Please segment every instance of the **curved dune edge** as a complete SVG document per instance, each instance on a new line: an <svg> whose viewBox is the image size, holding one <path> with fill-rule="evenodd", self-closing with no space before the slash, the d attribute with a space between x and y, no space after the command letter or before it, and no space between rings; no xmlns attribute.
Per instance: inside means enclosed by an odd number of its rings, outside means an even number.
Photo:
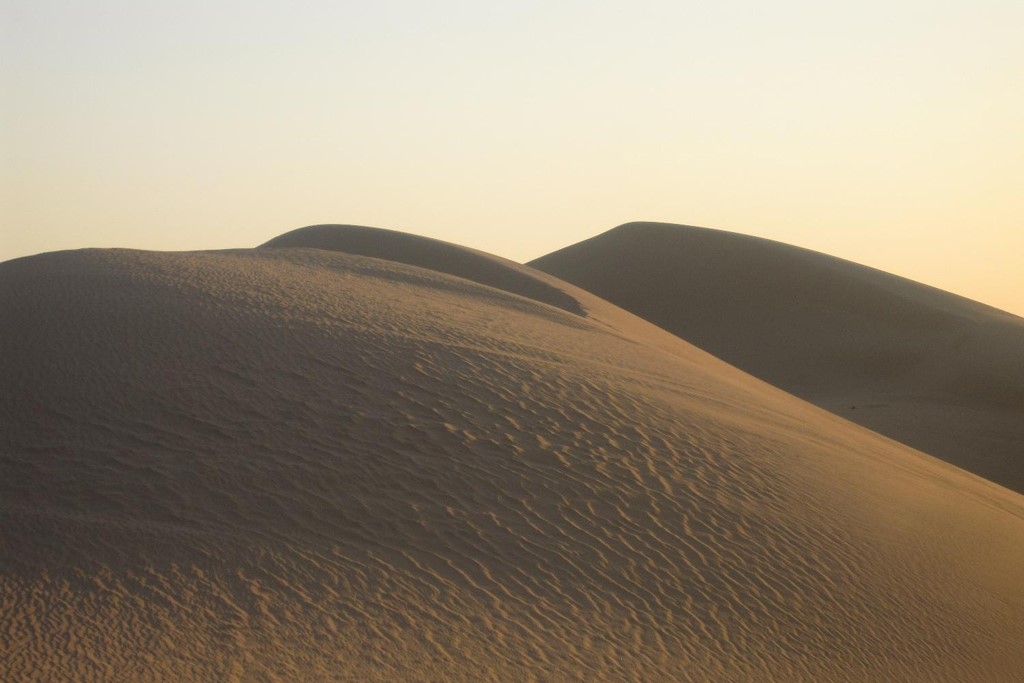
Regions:
<svg viewBox="0 0 1024 683"><path fill-rule="evenodd" d="M489 254L439 240L386 229L351 225L325 224L300 228L283 234L264 243L260 248L315 248L373 257L420 267L448 274L548 304L578 315L586 315L579 301L549 281L549 277L518 264Z"/></svg>
<svg viewBox="0 0 1024 683"><path fill-rule="evenodd" d="M1024 320L1008 313L903 278L823 254L764 239L704 228L654 223L631 223L532 261L528 265L568 281L635 314L755 376L828 410L1019 492L1024 489Z"/></svg>
<svg viewBox="0 0 1024 683"><path fill-rule="evenodd" d="M1024 632L1024 505L1018 496L810 407L675 340L675 353L632 336L623 312L616 327L443 274L390 261L316 249L261 249L177 254L113 250L54 253L0 264L0 316L9 323L0 356L0 414L9 426L2 447L0 597L0 678L103 680L879 680L1017 680L1024 669L1019 643Z"/></svg>

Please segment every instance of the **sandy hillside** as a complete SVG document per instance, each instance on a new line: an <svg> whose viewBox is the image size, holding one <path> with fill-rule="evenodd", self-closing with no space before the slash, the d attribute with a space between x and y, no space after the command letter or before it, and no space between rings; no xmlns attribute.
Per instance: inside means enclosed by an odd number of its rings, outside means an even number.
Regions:
<svg viewBox="0 0 1024 683"><path fill-rule="evenodd" d="M51 253L0 264L0 653L0 680L699 681L829 680L1016 681L1024 674L1024 498L833 416L746 375L598 299L513 263L429 241L379 232L380 243L405 244L401 262L320 249L287 247L183 254L101 249ZM479 283L510 282L550 294L547 285L576 300L566 308ZM475 282L443 273L445 252L481 267ZM309 232L321 247L344 246L356 231L338 227Z"/></svg>
<svg viewBox="0 0 1024 683"><path fill-rule="evenodd" d="M529 265L573 283L640 316L752 374L835 413L1020 492L1024 492L1024 319L958 296L864 266L778 242L710 229L654 223L630 223L538 259Z"/></svg>

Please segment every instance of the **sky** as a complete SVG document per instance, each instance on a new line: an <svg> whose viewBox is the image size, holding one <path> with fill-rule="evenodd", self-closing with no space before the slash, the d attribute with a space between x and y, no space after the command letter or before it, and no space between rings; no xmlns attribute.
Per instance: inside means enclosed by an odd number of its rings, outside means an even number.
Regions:
<svg viewBox="0 0 1024 683"><path fill-rule="evenodd" d="M165 250L249 247L295 227L326 222L371 225L431 236L524 261L633 220L652 220L720 228L803 246L880 268L1024 315L1024 2L1017 0L862 0L854 4L811 1L453 1L297 2L0 0L0 260L59 249L111 246Z"/></svg>

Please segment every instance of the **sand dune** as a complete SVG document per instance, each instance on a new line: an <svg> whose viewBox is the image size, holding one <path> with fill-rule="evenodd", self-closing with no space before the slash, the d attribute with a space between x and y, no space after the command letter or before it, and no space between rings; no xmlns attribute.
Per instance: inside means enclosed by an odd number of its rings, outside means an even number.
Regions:
<svg viewBox="0 0 1024 683"><path fill-rule="evenodd" d="M1024 498L876 435L768 386L570 285L495 258L471 280L448 274L437 244L380 234L380 240L406 240L400 256L343 254L344 228L326 246L184 253L95 250L54 253L0 263L0 680L337 680L352 681L1019 680L1024 673Z"/></svg>
<svg viewBox="0 0 1024 683"><path fill-rule="evenodd" d="M754 375L844 417L1016 490L1024 493L1024 319L912 281L826 255L767 240L709 229L654 223L632 223L535 260L529 265L575 284L634 313Z"/></svg>

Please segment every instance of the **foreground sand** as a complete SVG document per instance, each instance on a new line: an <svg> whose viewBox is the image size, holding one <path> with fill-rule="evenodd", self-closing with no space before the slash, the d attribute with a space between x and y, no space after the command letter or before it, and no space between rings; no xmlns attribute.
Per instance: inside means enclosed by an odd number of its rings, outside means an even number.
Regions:
<svg viewBox="0 0 1024 683"><path fill-rule="evenodd" d="M316 249L288 248L189 253L95 250L53 253L0 264L0 533L0 680L421 680L425 681L626 680L1019 680L1024 673L1024 498L867 431L751 378L590 295L494 257L415 240L404 245L403 263ZM478 283L513 281L535 293L560 289L559 307ZM475 282L439 273L445 252L476 273ZM350 247L351 232L339 230L336 244ZM380 232L381 244L409 239Z"/></svg>
<svg viewBox="0 0 1024 683"><path fill-rule="evenodd" d="M772 241L717 230L665 224L632 223L535 260L530 265L582 287L638 315L754 375L844 417L1015 490L1024 493L1024 319L912 281L826 255Z"/></svg>

